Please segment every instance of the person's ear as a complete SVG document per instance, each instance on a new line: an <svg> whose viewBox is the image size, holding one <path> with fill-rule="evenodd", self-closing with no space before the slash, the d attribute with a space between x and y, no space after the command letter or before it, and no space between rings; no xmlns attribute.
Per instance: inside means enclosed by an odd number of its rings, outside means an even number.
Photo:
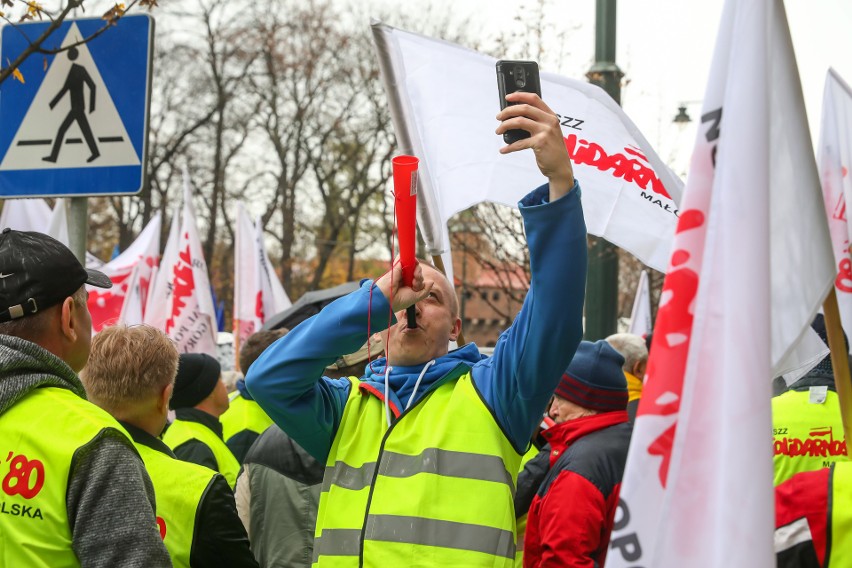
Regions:
<svg viewBox="0 0 852 568"><path fill-rule="evenodd" d="M75 310L79 309L72 297L67 297L60 306L60 325L62 334L68 341L72 343L76 341L79 333L75 319Z"/></svg>
<svg viewBox="0 0 852 568"><path fill-rule="evenodd" d="M453 323L453 326L450 333L450 341L456 341L461 331L462 323L462 319L457 317Z"/></svg>
<svg viewBox="0 0 852 568"><path fill-rule="evenodd" d="M163 413L167 413L169 408L169 403L173 393L174 388L174 384L168 384L163 390L160 395L157 406L157 410Z"/></svg>

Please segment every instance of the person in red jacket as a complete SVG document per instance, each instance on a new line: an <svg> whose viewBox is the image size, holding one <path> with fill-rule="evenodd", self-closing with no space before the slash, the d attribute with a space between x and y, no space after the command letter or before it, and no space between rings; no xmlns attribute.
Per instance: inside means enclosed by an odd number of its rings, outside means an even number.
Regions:
<svg viewBox="0 0 852 568"><path fill-rule="evenodd" d="M543 433L550 446L550 468L530 506L524 546L524 568L551 566L572 567L602 567L606 556L631 434L626 410L628 395L626 380L622 371L623 357L603 340L594 343L582 341L557 387L548 414L557 424Z"/></svg>

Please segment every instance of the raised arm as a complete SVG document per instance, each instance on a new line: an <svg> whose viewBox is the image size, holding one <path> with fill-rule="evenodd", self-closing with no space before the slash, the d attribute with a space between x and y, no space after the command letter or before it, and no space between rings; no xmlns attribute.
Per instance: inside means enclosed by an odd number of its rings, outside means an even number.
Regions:
<svg viewBox="0 0 852 568"><path fill-rule="evenodd" d="M498 135L509 129L520 128L530 131L532 136L501 149L502 154L532 148L538 167L549 181L524 198L519 205L524 220L530 256L531 286L522 308L511 327L502 334L495 348L493 357L474 369L474 381L519 452L525 448L546 404L582 337L582 318L587 264L586 231L579 191L556 115L535 94L515 93L506 97L509 101L524 103L507 107L497 117L503 121L497 130Z"/></svg>

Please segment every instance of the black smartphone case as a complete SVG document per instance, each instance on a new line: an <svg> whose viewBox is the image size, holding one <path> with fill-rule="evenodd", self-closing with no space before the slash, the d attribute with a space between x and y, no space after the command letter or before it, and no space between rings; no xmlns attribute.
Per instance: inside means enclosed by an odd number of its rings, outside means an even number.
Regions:
<svg viewBox="0 0 852 568"><path fill-rule="evenodd" d="M541 90L538 63L531 61L518 61L500 60L496 64L497 79L501 110L514 103L509 103L505 98L507 94L518 91L535 93L541 98ZM524 130L514 129L503 134L504 141L508 144L530 137L530 133Z"/></svg>

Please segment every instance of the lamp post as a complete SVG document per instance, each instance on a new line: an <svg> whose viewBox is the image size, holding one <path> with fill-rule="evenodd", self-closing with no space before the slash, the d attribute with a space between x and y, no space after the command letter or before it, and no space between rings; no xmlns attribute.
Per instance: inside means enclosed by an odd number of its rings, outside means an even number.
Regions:
<svg viewBox="0 0 852 568"><path fill-rule="evenodd" d="M618 256L616 247L602 238L590 237L589 260L585 306L586 321L585 338L589 340L601 339L617 331L618 300ZM619 105L623 73L615 62L616 0L596 0L596 21L595 62L586 75L588 80L604 89Z"/></svg>

